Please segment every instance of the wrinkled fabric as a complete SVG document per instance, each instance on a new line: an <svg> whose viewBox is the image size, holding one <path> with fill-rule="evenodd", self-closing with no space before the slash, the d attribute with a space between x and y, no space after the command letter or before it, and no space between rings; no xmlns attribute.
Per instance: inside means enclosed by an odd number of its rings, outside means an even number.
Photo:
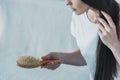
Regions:
<svg viewBox="0 0 120 80"><path fill-rule="evenodd" d="M99 37L98 32L97 34L98 26L100 25L92 23L88 18L86 14L87 13L85 13L81 15L77 15L74 13L73 12L73 16L71 24L71 32L72 34L75 38L77 43L82 55L84 58L86 62L89 69L89 72L90 80L93 80L94 79L96 64L96 55L97 45ZM117 67L117 73L118 71L117 79L115 76L115 80L120 80L120 67L118 64Z"/></svg>

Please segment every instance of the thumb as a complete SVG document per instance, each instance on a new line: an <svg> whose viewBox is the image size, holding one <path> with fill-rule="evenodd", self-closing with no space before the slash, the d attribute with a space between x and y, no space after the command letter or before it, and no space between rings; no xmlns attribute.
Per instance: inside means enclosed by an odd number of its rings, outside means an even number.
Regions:
<svg viewBox="0 0 120 80"><path fill-rule="evenodd" d="M59 60L55 60L50 62L52 64L61 64L61 61Z"/></svg>
<svg viewBox="0 0 120 80"><path fill-rule="evenodd" d="M61 62L61 60L56 60L55 63L60 64Z"/></svg>
<svg viewBox="0 0 120 80"><path fill-rule="evenodd" d="M45 55L47 56L40 57L44 60L48 60L52 58L51 57L50 55Z"/></svg>

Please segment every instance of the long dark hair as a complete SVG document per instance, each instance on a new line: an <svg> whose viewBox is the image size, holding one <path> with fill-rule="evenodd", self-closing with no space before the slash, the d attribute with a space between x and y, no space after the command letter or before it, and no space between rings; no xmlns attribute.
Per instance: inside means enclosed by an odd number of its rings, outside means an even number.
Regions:
<svg viewBox="0 0 120 80"><path fill-rule="evenodd" d="M100 39L99 37L99 39L97 49L96 64L96 68L94 80L114 80L114 76L117 76L117 65L116 67L117 63L115 57L113 55L112 51L105 45L104 45ZM116 28L118 39L119 37L120 30L119 25L119 8L117 2L114 0L82 0L82 1L91 7L100 11L103 11L110 15L112 19L116 26ZM100 16L107 21L104 16L100 13Z"/></svg>

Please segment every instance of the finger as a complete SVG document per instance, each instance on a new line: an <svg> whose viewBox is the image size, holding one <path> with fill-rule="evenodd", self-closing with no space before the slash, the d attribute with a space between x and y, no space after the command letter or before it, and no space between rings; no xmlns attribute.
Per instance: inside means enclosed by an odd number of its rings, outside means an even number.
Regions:
<svg viewBox="0 0 120 80"><path fill-rule="evenodd" d="M57 68L55 67L57 66L52 66L48 65L44 68L51 69Z"/></svg>
<svg viewBox="0 0 120 80"><path fill-rule="evenodd" d="M98 20L100 23L101 24L102 24L107 32L110 31L110 27L109 26L105 20L101 18L98 18Z"/></svg>
<svg viewBox="0 0 120 80"><path fill-rule="evenodd" d="M103 24L99 24L99 27L98 27L101 32L101 33L105 35L106 33L106 31L102 25Z"/></svg>
<svg viewBox="0 0 120 80"><path fill-rule="evenodd" d="M46 68L46 65L41 65L40 67L42 68Z"/></svg>
<svg viewBox="0 0 120 80"><path fill-rule="evenodd" d="M55 65L55 62L50 62L46 65L53 66Z"/></svg>
<svg viewBox="0 0 120 80"><path fill-rule="evenodd" d="M98 30L98 33L101 38L102 36L102 32L99 28Z"/></svg>
<svg viewBox="0 0 120 80"><path fill-rule="evenodd" d="M50 67L46 69L54 70L57 68L55 67Z"/></svg>
<svg viewBox="0 0 120 80"><path fill-rule="evenodd" d="M101 11L101 12L107 20L110 26L110 27L115 28L115 25L111 17L105 12Z"/></svg>
<svg viewBox="0 0 120 80"><path fill-rule="evenodd" d="M56 65L56 64L52 62L50 63L50 62L45 65L43 66L46 68L52 67Z"/></svg>
<svg viewBox="0 0 120 80"><path fill-rule="evenodd" d="M49 61L48 65L53 66L60 64L60 62L54 61L50 62Z"/></svg>
<svg viewBox="0 0 120 80"><path fill-rule="evenodd" d="M56 66L50 66L46 69L50 69L53 70L57 68L58 68L59 65L54 65Z"/></svg>
<svg viewBox="0 0 120 80"><path fill-rule="evenodd" d="M40 66L40 68L45 68L45 66Z"/></svg>
<svg viewBox="0 0 120 80"><path fill-rule="evenodd" d="M48 60L52 58L51 57L50 55L45 55L47 56L40 57L44 60Z"/></svg>
<svg viewBox="0 0 120 80"><path fill-rule="evenodd" d="M49 62L47 65L50 67L54 67L60 64L59 62L51 61L53 62Z"/></svg>
<svg viewBox="0 0 120 80"><path fill-rule="evenodd" d="M57 60L55 61L54 62L54 63L59 64L63 63L60 61L62 60Z"/></svg>
<svg viewBox="0 0 120 80"><path fill-rule="evenodd" d="M48 57L45 56L41 57L41 59L46 60L47 58Z"/></svg>
<svg viewBox="0 0 120 80"><path fill-rule="evenodd" d="M48 63L44 64L39 65L44 68L48 68L46 67L51 65Z"/></svg>

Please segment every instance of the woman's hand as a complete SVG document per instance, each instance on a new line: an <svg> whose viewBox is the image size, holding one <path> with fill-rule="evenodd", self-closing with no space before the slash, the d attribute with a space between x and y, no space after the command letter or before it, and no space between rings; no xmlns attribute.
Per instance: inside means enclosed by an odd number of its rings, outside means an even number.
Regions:
<svg viewBox="0 0 120 80"><path fill-rule="evenodd" d="M54 52L50 52L50 53L42 57L41 57L43 61L48 60L58 60L56 61L51 61L43 65L41 65L41 68L45 68L53 70L57 68L61 65L62 62L59 57L61 57L59 55L61 54Z"/></svg>
<svg viewBox="0 0 120 80"><path fill-rule="evenodd" d="M103 15L104 15L105 18L106 18L107 22L104 19L101 18L97 18L98 21L99 22L98 34L99 34L100 38L102 41L106 46L109 47L110 49L114 48L116 45L120 43L117 36L117 38L116 27L111 17L107 14L108 13L102 12ZM108 22L108 23L107 23Z"/></svg>

